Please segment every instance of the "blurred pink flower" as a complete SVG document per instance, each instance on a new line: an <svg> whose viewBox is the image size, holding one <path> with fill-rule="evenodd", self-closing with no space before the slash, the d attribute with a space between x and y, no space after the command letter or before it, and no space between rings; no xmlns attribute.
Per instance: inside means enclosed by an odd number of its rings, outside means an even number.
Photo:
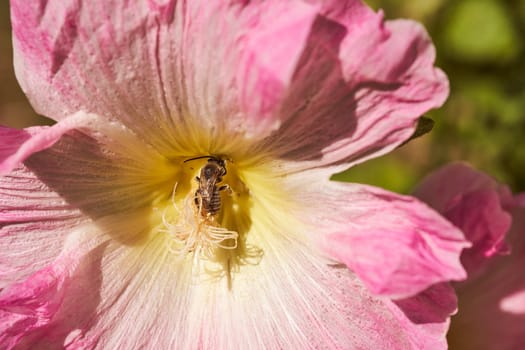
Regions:
<svg viewBox="0 0 525 350"><path fill-rule="evenodd" d="M22 130L0 129L0 203L0 343L6 348L158 349L307 348L427 349L446 348L444 336L455 304L454 292L446 288L394 303L391 298L408 298L438 282L465 278L458 256L467 244L460 231L419 201L369 186L329 182L332 173L392 150L412 134L420 114L443 103L449 90L445 75L433 67L434 49L424 30L413 21L387 21L358 1L147 1L11 0L17 78L37 111L58 121L54 126ZM210 200L209 215L203 214L205 188L194 180L202 170L201 180L209 178L204 164L221 167L224 160L227 173L217 183L231 189L220 193L221 202ZM214 156L222 160L192 159Z"/></svg>
<svg viewBox="0 0 525 350"><path fill-rule="evenodd" d="M428 204L442 214L463 231L468 241L472 243L471 247L463 251L461 255L461 260L467 271L469 278L482 272L486 264L494 255L508 253L508 248L505 242L505 236L511 224L511 216L508 212L513 204L512 194L507 186L498 183L488 175L473 169L465 163L452 163L432 173L421 182L414 192L415 196Z"/></svg>
<svg viewBox="0 0 525 350"><path fill-rule="evenodd" d="M522 270L525 264L525 202L518 197L513 197L508 187L500 184L485 174L461 163L457 163L443 167L426 178L415 191L415 195L442 213L453 223L462 229L467 239L473 246L462 253L461 260L464 264L468 274L468 280L453 284L458 295L459 303L458 313L452 319L451 328L448 337L451 349L461 349L514 350L523 348L525 341L525 277Z"/></svg>

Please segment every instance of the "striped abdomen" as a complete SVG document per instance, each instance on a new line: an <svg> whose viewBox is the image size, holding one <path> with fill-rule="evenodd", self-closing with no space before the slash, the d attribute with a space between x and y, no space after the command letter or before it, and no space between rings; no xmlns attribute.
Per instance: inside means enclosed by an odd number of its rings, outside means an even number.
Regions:
<svg viewBox="0 0 525 350"><path fill-rule="evenodd" d="M195 202L202 216L206 217L210 216L214 216L218 214L221 208L221 199L218 187L214 187L213 191L211 193L207 191L203 191L202 189L198 189L195 194Z"/></svg>

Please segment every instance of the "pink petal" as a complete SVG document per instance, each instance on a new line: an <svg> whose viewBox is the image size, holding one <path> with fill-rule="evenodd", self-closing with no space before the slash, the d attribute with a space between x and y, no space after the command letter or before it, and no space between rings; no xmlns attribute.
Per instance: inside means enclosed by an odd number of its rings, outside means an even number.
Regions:
<svg viewBox="0 0 525 350"><path fill-rule="evenodd" d="M457 162L445 166L435 171L426 177L415 189L414 194L440 212L445 212L450 205L450 201L456 197L464 193L474 192L478 190L492 190L498 194L502 201L502 205L507 208L511 206L513 201L512 196L507 186L497 183L493 178L482 172L477 171L467 164L463 163Z"/></svg>
<svg viewBox="0 0 525 350"><path fill-rule="evenodd" d="M145 322L157 322L159 318L144 310L142 306L145 301L135 294L137 287L134 283L139 283L139 292L150 302L147 308L150 311L153 307L150 297L156 298L158 294L152 294L152 278L157 272L151 269L151 265L153 255L143 256L144 250L159 243L155 239L143 240L151 229L147 210L137 210L123 214L116 214L90 222L80 222L70 230L66 241L61 243L62 250L53 261L25 280L6 287L0 294L0 343L27 349L39 348L94 349L119 348L118 344L114 346L105 347L101 338L105 331L113 335L113 330L123 326L140 334ZM175 286L173 276L169 284L163 279L157 284L169 293L171 287ZM129 310L140 311L141 317L126 318ZM173 261L163 267L173 272ZM48 239L57 241L52 232L48 232ZM162 345L157 338L151 345ZM107 322L102 328L98 322ZM16 247L18 253L23 247ZM137 329L129 325L137 325ZM117 336L122 333L114 332Z"/></svg>
<svg viewBox="0 0 525 350"><path fill-rule="evenodd" d="M360 1L352 0L336 1L312 1L322 3L322 16L317 20L291 86L289 96L281 113L286 116L283 126L269 143L286 159L310 161L301 166L319 167L327 164L342 163L341 168L388 152L408 138L414 131L417 119L428 110L440 106L448 96L448 84L446 76L433 66L435 55L434 48L425 30L417 23L410 21L383 21L383 15L374 13Z"/></svg>
<svg viewBox="0 0 525 350"><path fill-rule="evenodd" d="M173 188L172 168L168 161L146 146L126 129L114 124L107 124L93 116L84 115L83 123L75 123L76 130L63 135L59 141L47 149L34 154L12 172L0 177L0 261L0 289L10 283L21 280L49 263L58 255L74 227L83 222L113 214L121 214L141 208L152 210L151 205L154 199L167 196ZM99 130L94 132L90 123L96 123ZM56 124L68 123L68 119Z"/></svg>
<svg viewBox="0 0 525 350"><path fill-rule="evenodd" d="M426 290L412 297L394 301L389 306L393 313L398 315L400 323L408 334L412 334L414 345L416 349L432 349L447 348L446 340L444 335L448 330L450 322L450 316L456 312L457 308L457 298L454 289L447 283L442 283L430 287ZM433 337L427 337L431 333Z"/></svg>
<svg viewBox="0 0 525 350"><path fill-rule="evenodd" d="M81 328L85 328L99 300L98 286L101 281L100 272L101 248L93 249L88 255L85 248L75 250L61 256L49 266L38 271L23 282L12 285L0 293L0 341L7 349L54 348L68 348ZM81 347L85 349L93 347Z"/></svg>
<svg viewBox="0 0 525 350"><path fill-rule="evenodd" d="M103 149L107 140L67 134L51 148L32 157L25 162L29 168L39 172L39 178L49 181L51 173L61 181L50 183L71 202L96 219L94 225L87 223L71 229L66 241L50 230L41 235L63 250L58 259L26 280L5 288L0 295L2 342L11 346L34 348L38 346L111 349L118 348L233 348L295 348L434 349L445 349L444 334L447 327L449 308L445 295L420 298L411 304L398 306L385 298L373 296L357 277L345 268L329 265L305 241L304 231L297 235L301 240L296 241L281 232L281 228L273 230L264 222L254 221L252 235L257 237L265 254L260 262L252 266L241 266L241 272L235 275L231 290L223 279L211 284L205 275L203 283L195 283L191 266L181 264L181 259L169 252L161 236L155 235L144 241L130 239L148 232L150 213L141 207L148 193L141 193L141 188L131 187L127 191L140 193L138 197L121 197L120 191L112 193L102 186L116 174L101 155L109 156ZM113 203L124 211L106 211L107 215L101 219L94 207L108 208L104 199L115 195L124 201ZM32 240L28 236L25 245L10 246L14 254L24 254ZM74 171L97 176L85 178L74 176ZM16 172L13 176L21 184L28 180ZM57 170L56 159L63 159L65 167ZM124 163L128 168L133 165L133 159L127 159ZM138 158L136 162L142 165L147 164L146 159ZM36 228L25 226L26 230L33 234ZM36 198L28 197L31 202L43 194L36 191ZM9 257L10 252L3 250L2 257ZM124 146L111 148L115 153ZM61 183L67 178L77 181ZM13 225L6 225L9 234ZM37 213L28 212L31 219ZM43 255L34 253L36 260Z"/></svg>
<svg viewBox="0 0 525 350"><path fill-rule="evenodd" d="M75 127L75 122L71 123L74 117L57 124L52 127L33 127L22 130L13 129L0 126L0 174L4 174L8 173L32 154L43 150L51 146L65 133Z"/></svg>
<svg viewBox="0 0 525 350"><path fill-rule="evenodd" d="M501 300L500 305L501 310L508 313L517 315L521 315L525 314L525 289L514 293L508 296Z"/></svg>
<svg viewBox="0 0 525 350"><path fill-rule="evenodd" d="M514 200L516 204L517 205L525 207L525 191L514 196Z"/></svg>
<svg viewBox="0 0 525 350"><path fill-rule="evenodd" d="M208 128L225 127L236 132L265 133L276 127L278 120L272 112L279 106L313 22L317 14L316 8L299 1L271 1L230 4L224 1L192 1L188 3L169 1L150 1L148 5L141 2L101 1L79 2L75 0L50 0L44 2L13 0L11 4L17 77L38 112L58 120L77 110L85 110L110 118L116 118L156 145L158 149L175 144L172 138L175 130L181 132L193 124Z"/></svg>
<svg viewBox="0 0 525 350"><path fill-rule="evenodd" d="M472 248L464 250L461 259L468 271L468 280L454 284L459 300L459 312L452 320L451 329L448 336L450 349L466 350L471 349L506 350L519 349L525 342L523 330L525 326L525 278L521 278L525 261L525 223L523 219L525 212L522 208L514 208L512 218L509 213L514 205L520 205L519 197L511 198L509 189L483 173L476 171L464 164L456 163L444 167L426 177L416 190L416 195L443 213L453 223L462 229L466 236L473 244ZM511 231L507 234L511 221L513 225Z"/></svg>
<svg viewBox="0 0 525 350"><path fill-rule="evenodd" d="M101 251L97 251L98 242L93 243L86 238L99 238L101 229L117 246L125 247L149 230L152 202L156 199L164 199L174 187L171 164L121 125L104 121L96 116L79 113L80 122L74 125L75 129L63 135L54 145L27 158L24 163L0 179L0 343L9 347L26 348L60 348L70 343L72 348L93 348L96 338L95 333L83 334L92 328L90 323L100 300L100 279L93 273L77 275L77 265L85 266L90 272L100 266ZM103 217L119 218L120 226L104 221ZM58 258L71 250L73 254L66 259ZM86 249L92 251L84 259L83 253ZM96 224L85 228L94 219Z"/></svg>
<svg viewBox="0 0 525 350"><path fill-rule="evenodd" d="M297 1L284 2L280 1L270 1L249 10L253 11L246 20L246 33L241 36L242 45L237 48L240 59L237 69L237 79L241 94L240 99L241 109L247 114L247 118L243 122L253 123L252 130L264 130L261 126L270 125L265 128L276 127L279 122L276 112L290 83L297 64L318 13L316 7L306 5Z"/></svg>
<svg viewBox="0 0 525 350"><path fill-rule="evenodd" d="M250 268L235 276L233 288L229 289L223 281L196 283L188 266L181 266L175 257L165 254L149 255L158 251L160 241L151 240L147 245L135 247L108 242L93 249L75 249L23 283L13 286L0 296L0 307L3 311L3 343L31 347L47 345L57 347L64 342L72 347L104 349L125 348L194 348L211 349L242 348L341 348L380 349L446 349L444 337L451 309L446 289L410 302L417 312L406 306L399 306L387 299L372 296L357 278L345 268L329 265L312 250L299 242L292 246L285 240L272 241L271 245L264 245L267 255L254 270ZM8 321L17 319L17 324L13 325ZM275 234L266 231L266 238Z"/></svg>
<svg viewBox="0 0 525 350"><path fill-rule="evenodd" d="M525 206L514 209L512 217L513 221L511 229L507 236L507 240L511 249L510 255L496 255L487 262L483 273L479 274L456 286L459 299L459 312L453 319L448 337L450 349L465 350L476 349L499 350L512 350L522 348L525 343L525 297L525 278L522 270L525 265Z"/></svg>
<svg viewBox="0 0 525 350"><path fill-rule="evenodd" d="M373 293L395 297L407 297L415 294L438 282L465 279L465 273L459 261L461 250L468 245L460 231L435 212L414 198L395 194L370 186L326 181L316 192L308 191L303 201L311 204L313 211L307 215L306 219L315 229L314 239L322 245L329 256L345 264L358 275Z"/></svg>
<svg viewBox="0 0 525 350"><path fill-rule="evenodd" d="M11 283L23 280L35 271L43 268L56 258L59 254L65 241L73 228L85 219L81 213L64 201L62 197L51 189L27 168L22 167L0 178L0 290Z"/></svg>
<svg viewBox="0 0 525 350"><path fill-rule="evenodd" d="M418 186L413 194L440 212L449 220L463 231L466 237L474 245L462 253L462 261L471 279L474 274L481 272L487 260L495 254L508 252L508 248L505 243L505 236L511 224L511 217L505 209L512 205L512 200L509 189L505 186L501 185L485 174L477 171L462 163L455 163L441 168L425 178Z"/></svg>

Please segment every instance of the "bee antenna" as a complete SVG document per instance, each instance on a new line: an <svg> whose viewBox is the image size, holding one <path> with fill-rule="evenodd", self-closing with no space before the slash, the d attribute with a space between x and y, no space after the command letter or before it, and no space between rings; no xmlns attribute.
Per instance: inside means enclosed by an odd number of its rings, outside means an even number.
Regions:
<svg viewBox="0 0 525 350"><path fill-rule="evenodd" d="M218 159L217 157L209 155L210 156L203 156L195 157L184 160L183 164L184 163L194 160L203 159L205 158L210 159Z"/></svg>
<svg viewBox="0 0 525 350"><path fill-rule="evenodd" d="M225 160L230 162L233 163L232 159L230 158L223 158L222 156L212 155L209 155L205 156L200 156L187 159L182 162L185 163L194 160L203 159L207 158L209 160L213 159L214 160L220 162L218 161L224 162Z"/></svg>
<svg viewBox="0 0 525 350"><path fill-rule="evenodd" d="M210 156L198 156L200 157L195 157L184 160L183 163L184 163L194 160L202 159L206 158L210 158Z"/></svg>

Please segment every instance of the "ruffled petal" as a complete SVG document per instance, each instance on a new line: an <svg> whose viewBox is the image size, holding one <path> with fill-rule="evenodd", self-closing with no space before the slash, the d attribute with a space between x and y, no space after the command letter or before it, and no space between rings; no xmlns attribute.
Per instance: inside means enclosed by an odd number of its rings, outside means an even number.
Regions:
<svg viewBox="0 0 525 350"><path fill-rule="evenodd" d="M95 247L77 246L73 250L63 252L48 266L39 270L25 280L6 288L0 295L0 341L5 349L54 348L78 348L70 345L80 336L100 298L98 289L101 281L100 264L104 246ZM82 349L93 348L87 346Z"/></svg>
<svg viewBox="0 0 525 350"><path fill-rule="evenodd" d="M463 163L455 163L444 167L434 172L423 180L415 190L414 195L428 204L444 215L451 222L463 231L467 239L472 243L472 247L465 250L462 254L461 260L471 279L475 273L481 272L487 260L498 253L508 253L508 247L505 243L505 236L511 225L511 215L505 210L511 207L513 201L508 187L498 184L495 180Z"/></svg>
<svg viewBox="0 0 525 350"><path fill-rule="evenodd" d="M295 161L307 161L297 167L317 167L329 164L341 164L342 168L388 152L404 141L413 133L419 117L431 108L439 107L445 100L448 94L448 81L443 72L433 67L435 55L434 48L425 30L414 21L384 21L382 13L376 14L360 1L354 0L337 1L312 1L322 3L321 15L315 23L307 48L302 57L290 89L290 94L281 113L285 115L283 125L268 143L281 157Z"/></svg>
<svg viewBox="0 0 525 350"><path fill-rule="evenodd" d="M312 230L309 234L314 241L321 245L328 255L334 259L345 264L358 275L373 293L399 298L411 296L438 282L464 279L466 275L459 261L461 250L469 245L460 231L437 213L413 197L399 195L366 185L321 181L313 182L317 174L310 178L307 173L290 177L290 182L303 186L300 201L310 208L304 209L303 218Z"/></svg>
<svg viewBox="0 0 525 350"><path fill-rule="evenodd" d="M212 134L223 129L260 137L279 125L275 113L291 78L317 12L317 7L298 1L233 2L221 1L153 1L145 2L53 0L43 2L12 0L11 6L14 40L16 73L21 85L38 112L58 120L78 110L85 110L105 117L118 119L156 146L160 150L172 150L174 146L180 146L180 140L173 140L173 134L192 133L195 126L204 127Z"/></svg>
<svg viewBox="0 0 525 350"><path fill-rule="evenodd" d="M525 206L513 209L512 216L512 227L507 236L507 240L511 249L510 255L495 255L487 263L482 273L456 286L459 300L459 313L453 317L448 338L451 350L472 350L476 349L499 350L512 350L522 348L525 343L525 278L523 272L523 266L525 266Z"/></svg>
<svg viewBox="0 0 525 350"><path fill-rule="evenodd" d="M523 334L525 310L525 279L521 278L524 263L525 227L523 219L525 211L521 208L512 209L516 205L520 205L519 197L512 198L508 187L500 184L485 174L477 171L465 164L457 163L443 167L425 178L415 191L416 195L444 214L453 223L463 230L468 240L474 245L462 253L461 259L468 271L468 279L462 282L453 284L458 294L459 302L459 312L452 320L451 329L448 336L450 349L469 349L508 350L520 348L525 342ZM508 232L512 220L512 230Z"/></svg>
<svg viewBox="0 0 525 350"><path fill-rule="evenodd" d="M84 117L82 113L77 114L51 127L32 127L21 130L4 127L0 127L0 175L8 173L32 154L43 150L51 146L60 139L63 134L77 127Z"/></svg>
<svg viewBox="0 0 525 350"><path fill-rule="evenodd" d="M0 300L4 318L21 320L3 335L6 343L31 347L44 345L94 349L123 348L167 348L230 349L234 348L299 349L363 348L370 349L446 349L444 334L447 327L450 308L446 291L439 291L401 305L384 298L373 297L356 276L344 267L331 265L303 242L304 237L281 233L255 223L251 238L266 253L257 264L240 266L229 284L223 279L207 275L201 277L191 266L191 259L183 261L166 250L163 236L155 236L140 244L128 245L113 241L95 244L77 239L79 246L69 251L73 254L58 259L49 267L3 294ZM103 226L122 232L135 232L141 225L138 219L128 222L125 217L106 218ZM95 226L89 225L76 231L97 230Z"/></svg>
<svg viewBox="0 0 525 350"><path fill-rule="evenodd" d="M454 289L447 283L442 283L430 287L426 290L412 297L393 301L388 305L392 312L397 315L401 325L407 333L412 335L413 343L415 348L426 349L433 349L448 348L445 335L449 328L450 322L450 316L457 312L457 298Z"/></svg>
<svg viewBox="0 0 525 350"><path fill-rule="evenodd" d="M217 349L240 348L313 348L436 349L445 348L443 335L447 324L446 318L416 319L411 310L400 308L388 300L372 296L359 279L344 267L328 265L305 240L304 232L273 215L255 216L268 208L257 200L254 204L253 231L248 233L249 242L264 252L259 260L239 266L228 283L224 276L202 275L191 264L192 258L183 260L169 251L166 237L152 230L151 222L158 222L146 206L151 197L139 187L120 188L127 181L114 181L123 166L135 173L139 165L149 173L152 154L124 141L133 137L119 127L115 129L102 123L98 128L105 133L93 138L85 134L67 134L54 146L29 158L25 164L66 198L68 202L79 206L96 222L79 224L63 239L50 230L41 234L62 249L58 259L35 275L12 286L6 286L2 308L4 343L20 347L33 348L41 346L96 349L131 348L190 348ZM24 254L31 241L28 237L25 246L9 247L15 254ZM429 317L434 313L435 304L427 310L425 304L421 302L420 313ZM64 159L63 168L57 173L56 159ZM136 159L120 158L131 149ZM73 171L97 175L83 179ZM31 226L25 226L26 233L36 232ZM102 185L112 180L111 191ZM73 260L62 258L72 251ZM119 206L124 210L102 210ZM112 142L113 148L105 148L108 142ZM67 190L80 194L73 197ZM123 197L124 190L133 193Z"/></svg>
<svg viewBox="0 0 525 350"><path fill-rule="evenodd" d="M117 213L124 213L146 207L153 211L152 204L156 199L168 197L173 187L175 167L133 135L130 131L117 124L109 124L94 115L84 115L83 122L75 123L75 129L65 134L52 146L29 157L24 163L8 174L0 177L0 269L0 288L24 278L47 265L58 255L72 228L83 222ZM98 131L94 132L95 123Z"/></svg>

